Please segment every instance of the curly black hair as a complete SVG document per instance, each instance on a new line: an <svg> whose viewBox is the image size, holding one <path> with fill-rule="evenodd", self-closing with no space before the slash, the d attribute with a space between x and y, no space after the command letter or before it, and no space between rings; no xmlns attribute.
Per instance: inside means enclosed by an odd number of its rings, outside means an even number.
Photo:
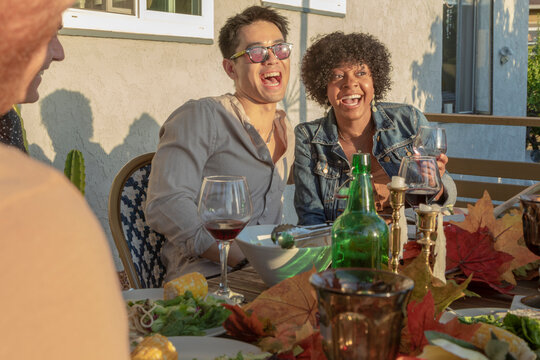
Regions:
<svg viewBox="0 0 540 360"><path fill-rule="evenodd" d="M240 13L228 18L225 24L220 30L218 42L222 54L224 58L229 58L234 54L235 50L239 43L238 34L239 30L243 27L251 24L257 21L266 21L274 24L280 31L285 41L288 34L288 20L276 11L268 7L260 6L250 6Z"/></svg>
<svg viewBox="0 0 540 360"><path fill-rule="evenodd" d="M302 60L301 71L301 77L309 97L322 105L327 105L327 86L333 69L345 65L365 64L370 68L374 86L374 100L381 100L391 86L390 74L391 68L390 55L385 45L372 35L363 33L355 33L345 34L339 31L331 33L320 38L308 48Z"/></svg>

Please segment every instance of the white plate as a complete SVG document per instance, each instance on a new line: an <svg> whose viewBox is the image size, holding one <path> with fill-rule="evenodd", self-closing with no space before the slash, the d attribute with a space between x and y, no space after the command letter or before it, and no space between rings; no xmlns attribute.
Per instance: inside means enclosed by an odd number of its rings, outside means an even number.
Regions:
<svg viewBox="0 0 540 360"><path fill-rule="evenodd" d="M468 316L493 315L502 313L506 313L509 309L501 308L491 308L487 307L485 308L471 308L455 310L454 309L454 313L447 311L443 313L439 321L441 323L446 323L456 317L455 312L459 317Z"/></svg>
<svg viewBox="0 0 540 360"><path fill-rule="evenodd" d="M132 289L122 292L124 300L130 300L134 301L146 299L157 300L162 300L164 297L164 292L163 288L150 288L146 289Z"/></svg>
<svg viewBox="0 0 540 360"><path fill-rule="evenodd" d="M186 336L181 336L177 337L170 337L169 339L175 347L179 355L177 360L191 360L195 359L200 360L214 360L217 356L226 355L233 358L240 350L244 353L258 354L262 353L260 349L253 345L235 340L222 338L221 338Z"/></svg>
<svg viewBox="0 0 540 360"><path fill-rule="evenodd" d="M163 300L164 294L163 288L150 288L146 289L131 289L123 292L123 297L125 301L130 300L134 301L147 299L156 300ZM205 330L205 336L213 337L214 336L218 336L226 332L225 327L221 326ZM212 296L210 293L208 296Z"/></svg>

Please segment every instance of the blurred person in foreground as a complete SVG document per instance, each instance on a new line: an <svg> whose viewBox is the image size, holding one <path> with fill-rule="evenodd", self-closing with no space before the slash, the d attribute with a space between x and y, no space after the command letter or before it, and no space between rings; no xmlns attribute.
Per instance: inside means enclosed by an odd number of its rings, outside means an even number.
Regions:
<svg viewBox="0 0 540 360"><path fill-rule="evenodd" d="M280 224L282 214L282 196L293 160L294 146L294 134L284 111L277 109L277 103L283 99L289 81L291 44L287 43L288 21L276 11L265 7L253 6L229 18L219 33L219 46L223 56L222 67L235 84L235 93L189 101L173 112L161 128L159 145L152 164L145 214L149 225L167 238L161 257L167 269L166 281L187 272L198 271L207 276L220 274L218 244L205 229L197 213L197 203L203 177L214 175L242 175L246 177L253 204L253 212L250 224ZM234 241L230 248L228 265L238 267L246 262L243 253Z"/></svg>
<svg viewBox="0 0 540 360"><path fill-rule="evenodd" d="M374 188L374 197L377 213L390 215L392 211L389 201L389 191L386 186L398 172L402 157L413 155L413 141L420 127L429 123L421 111L410 105L380 102L390 88L390 55L385 45L370 34L333 32L318 39L307 51L302 61L301 77L309 97L329 109L324 117L311 122L299 124L295 129L296 143L294 169L295 195L294 201L300 225L309 225L333 221L338 214L334 199L335 191L349 179L350 165L353 154L360 151L371 154L371 163ZM457 198L455 184L445 169L448 159L443 153L436 159L444 186L434 199L437 204L453 204Z"/></svg>
<svg viewBox="0 0 540 360"><path fill-rule="evenodd" d="M0 281L3 295L0 299L0 307L6 310L0 320L0 359L129 359L128 326L126 312L108 243L98 222L82 196L63 174L32 159L14 147L0 144L0 225L2 229L0 259ZM33 90L31 83L37 78L47 60L48 45L61 23L61 14L71 4L72 0L1 0L0 5L0 52L0 113L6 113L13 104L23 101Z"/></svg>
<svg viewBox="0 0 540 360"><path fill-rule="evenodd" d="M65 57L63 48L56 33L55 33L48 43L45 58L39 71L31 81L26 91L25 97L15 103L35 103L39 98L38 88L41 82L44 71L48 69L52 62L57 61L62 61ZM14 146L18 148L22 151L27 152L25 145L21 118L15 108L14 106L12 109L0 116L0 143L2 143Z"/></svg>

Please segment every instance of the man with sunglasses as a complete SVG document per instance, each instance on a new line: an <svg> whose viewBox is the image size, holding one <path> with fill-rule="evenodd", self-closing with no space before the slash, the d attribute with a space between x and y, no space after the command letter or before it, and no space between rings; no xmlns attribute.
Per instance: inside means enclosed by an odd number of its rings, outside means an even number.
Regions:
<svg viewBox="0 0 540 360"><path fill-rule="evenodd" d="M223 56L222 67L235 84L235 93L189 101L174 112L164 124L160 131L160 142L152 164L145 212L147 221L153 229L165 235L167 240L162 251L162 259L167 269L166 281L185 273L197 270L206 276L219 275L219 251L215 240L207 232L197 214L197 204L202 181L205 176L218 175L241 175L246 177L250 191L254 210L249 225L281 223L283 191L289 176L294 154L294 134L283 110L277 110L277 103L283 99L289 79L291 44L287 43L288 21L274 10L259 6L253 6L228 19L220 31L219 46ZM228 265L239 267L246 262L240 248L234 242L230 248Z"/></svg>

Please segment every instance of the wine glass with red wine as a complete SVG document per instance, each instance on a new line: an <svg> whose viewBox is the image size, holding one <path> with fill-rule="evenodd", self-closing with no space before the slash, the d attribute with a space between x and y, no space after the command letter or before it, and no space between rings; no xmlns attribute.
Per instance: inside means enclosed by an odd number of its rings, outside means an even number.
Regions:
<svg viewBox="0 0 540 360"><path fill-rule="evenodd" d="M420 204L425 204L430 205L435 197L441 189L441 180L440 175L435 157L429 156L412 156L403 158L400 167L398 175L404 178L408 188L405 194L405 199L409 206L414 209L418 208Z"/></svg>
<svg viewBox="0 0 540 360"><path fill-rule="evenodd" d="M250 194L245 176L210 176L204 178L202 185L198 208L199 215L206 229L214 238L218 243L220 255L221 271L221 279L218 290L214 294L231 302L237 304L241 303L245 299L243 295L232 291L228 286L227 279L227 263L229 248L232 242L248 223L252 214L252 206Z"/></svg>

